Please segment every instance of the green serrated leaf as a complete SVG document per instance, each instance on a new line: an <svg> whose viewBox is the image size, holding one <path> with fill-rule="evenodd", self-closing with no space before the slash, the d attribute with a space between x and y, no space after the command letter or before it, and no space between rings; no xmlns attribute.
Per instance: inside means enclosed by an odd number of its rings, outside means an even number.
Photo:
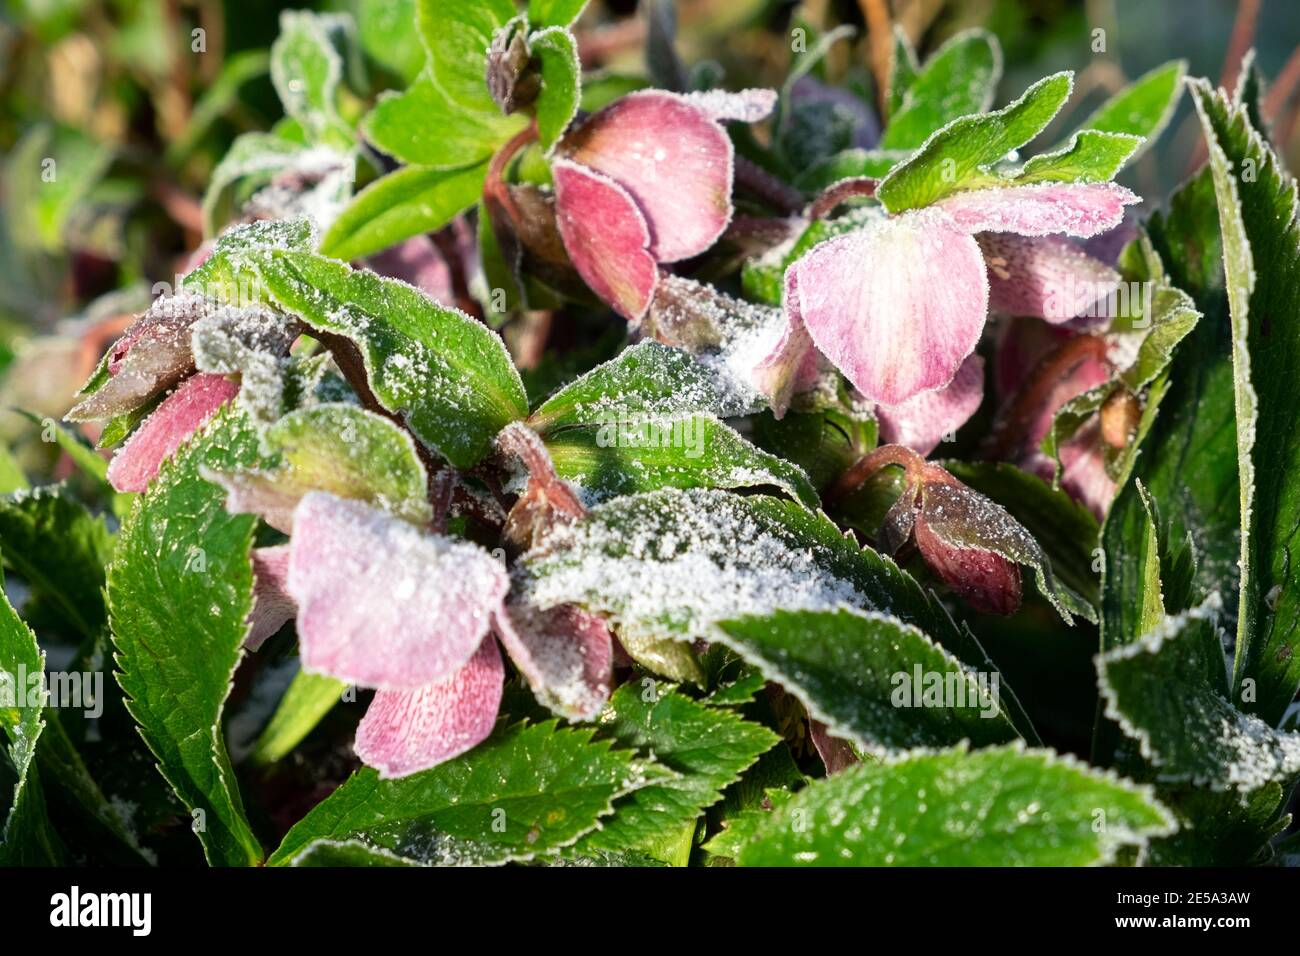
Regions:
<svg viewBox="0 0 1300 956"><path fill-rule="evenodd" d="M293 857L286 865L294 867L362 868L377 867L410 867L422 865L416 861L379 847L373 846L359 840L335 840L321 839L312 841Z"/></svg>
<svg viewBox="0 0 1300 956"><path fill-rule="evenodd" d="M1229 698L1229 683L1217 621L1219 599L1215 595L1203 605L1164 621L1138 641L1098 657L1101 690L1107 705L1106 711L1139 745L1142 756L1152 764L1159 780L1245 795L1272 784L1288 792L1300 777L1300 734L1275 730L1257 717L1238 710Z"/></svg>
<svg viewBox="0 0 1300 956"><path fill-rule="evenodd" d="M777 735L761 725L740 718L734 712L707 707L670 688L649 681L627 683L615 691L604 714L598 720L598 737L612 739L618 746L637 751L680 774L674 778L639 789L618 801L614 814L572 848L571 853L582 854L594 850L615 851L648 847L667 834L684 829L694 832L694 822L763 753L779 741Z"/></svg>
<svg viewBox="0 0 1300 956"><path fill-rule="evenodd" d="M241 264L256 271L276 305L299 316L319 332L345 336L360 347L371 389L386 409L402 417L415 436L458 468L470 468L489 451L493 440L503 426L528 414L522 381L498 335L462 313L442 306L411 286L318 255L275 249L257 249L241 254Z"/></svg>
<svg viewBox="0 0 1300 956"><path fill-rule="evenodd" d="M942 45L913 76L906 76L912 64L906 62L907 53L903 50L904 72L891 82L890 98L892 104L898 87L905 84L905 90L896 105L891 105L889 122L880 139L879 148L883 150L911 150L920 147L932 133L959 117L986 112L991 105L1002 70L1001 48L995 36L983 30L967 30L953 36ZM895 71L898 69L900 35L895 33Z"/></svg>
<svg viewBox="0 0 1300 956"><path fill-rule="evenodd" d="M288 864L313 841L354 839L420 862L438 864L488 864L530 859L568 846L597 825L599 818L610 813L616 799L663 777L664 771L634 759L633 751L612 749L610 742L592 741L592 729L561 729L554 720L532 725L518 724L501 730L469 752L429 770L399 779L381 780L374 769L361 769L295 825L268 861L271 866Z"/></svg>
<svg viewBox="0 0 1300 956"><path fill-rule="evenodd" d="M738 857L741 865L870 866L944 865L953 866L1030 866L1103 864L1112 861L1120 847L1145 844L1149 838L1172 831L1174 822L1147 789L1087 768L1071 758L1014 745L968 753L962 749L915 753L873 764L859 764L809 786L763 820Z"/></svg>
<svg viewBox="0 0 1300 956"><path fill-rule="evenodd" d="M967 740L976 746L1009 742L1019 736L999 703L999 674L977 675L919 630L885 614L842 609L831 611L777 611L765 616L750 615L718 623L719 639L800 700L813 718L825 723L831 733L875 753L918 746L947 746Z"/></svg>
<svg viewBox="0 0 1300 956"><path fill-rule="evenodd" d="M487 165L481 165L450 170L408 166L380 178L361 191L339 214L322 240L321 252L334 258L348 260L362 258L380 251L411 237L439 230L479 200Z"/></svg>
<svg viewBox="0 0 1300 956"><path fill-rule="evenodd" d="M911 158L893 168L877 188L876 195L891 213L929 205L965 187L969 182L984 183L989 175L985 168L1032 139L1047 126L1069 97L1073 86L1072 73L1060 71L1032 85L1019 99L998 111L956 119L932 135Z"/></svg>
<svg viewBox="0 0 1300 956"><path fill-rule="evenodd" d="M843 603L866 610L885 609L925 631L974 667L986 663L983 654L928 593L889 559L861 547L821 513L813 513L795 503L763 496L740 497L716 490L665 490L618 498L593 509L584 520L552 535L544 548L525 554L517 583L523 598L542 608L572 601L610 617L620 633L678 639L717 638L716 622L745 614L761 614L780 609L833 609Z"/></svg>
<svg viewBox="0 0 1300 956"><path fill-rule="evenodd" d="M119 682L127 697L127 707L157 760L160 771L194 815L195 829L210 863L217 865L256 865L262 858L262 850L247 821L223 739L221 716L248 629L247 617L254 601L250 552L256 519L248 515L228 515L221 490L200 477L200 469L229 470L257 462L257 434L243 414L225 411L163 467L122 528L106 585Z"/></svg>
<svg viewBox="0 0 1300 956"><path fill-rule="evenodd" d="M1234 106L1202 80L1189 83L1206 137L1219 212L1232 331L1241 511L1241 584L1234 679L1238 690L1246 679L1256 682L1250 708L1270 723L1277 723L1300 685L1300 593L1291 570L1300 562L1300 540L1294 532L1300 521L1300 490L1291 477L1300 465L1300 407L1293 397L1294 369L1300 366L1300 329L1280 318L1300 312L1300 224L1297 220L1296 185L1258 131L1251 128L1245 107Z"/></svg>

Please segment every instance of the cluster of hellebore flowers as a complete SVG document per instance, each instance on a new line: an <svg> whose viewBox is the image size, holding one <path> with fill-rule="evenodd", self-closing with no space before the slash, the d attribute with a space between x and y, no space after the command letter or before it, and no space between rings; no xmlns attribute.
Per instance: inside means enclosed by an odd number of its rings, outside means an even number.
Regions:
<svg viewBox="0 0 1300 956"><path fill-rule="evenodd" d="M860 480L887 464L904 467L906 486L877 537L891 553L912 542L931 569L976 610L1006 614L1020 606L1020 571L1004 554L952 531L972 515L1006 539L1023 532L987 502L922 457L975 412L984 397L984 361L975 354L991 309L1035 322L1024 334L1005 332L995 376L1008 397L1037 391L1002 452L1028 468L1045 467L1037 446L1058 405L1110 375L1105 348L1075 321L1080 308L1061 309L1054 293L1064 282L1082 283L1104 297L1119 279L1112 266L1064 237L1094 238L1119 226L1135 195L1111 183L996 187L953 194L931 207L867 219L862 227L812 248L785 272L783 319L751 377L778 416L832 366L875 408L886 445L869 455L846 480ZM592 719L609 695L617 645L605 622L569 605L544 610L512 604L506 564L479 545L447 536L442 522L457 479L445 470L433 476L434 519L424 524L320 489L268 501L228 484L230 510L252 511L289 536L287 544L255 549L256 597L247 643L251 650L295 618L303 668L377 692L357 731L355 752L384 776L412 774L466 751L492 732L506 675L500 644L543 702L570 720ZM775 93L759 90L737 94L633 92L576 124L555 146L548 210L568 265L594 293L633 325L645 318L673 265L712 248L732 222L736 159L723 122L762 120L775 105ZM166 395L114 457L108 478L119 491L144 491L164 460L242 389L235 375L196 368L191 335L219 309L199 296L183 294L161 300L128 329L109 354L104 383L70 413L77 421L109 418ZM503 538L519 549L539 544L553 525L581 517L584 509L555 474L537 435L515 423L497 439L497 462L522 464L529 482L504 522ZM369 267L407 279L446 303L455 295L449 264L428 237L417 237L368 262ZM1068 489L1102 509L1109 492L1095 474L1094 436L1080 433L1062 453ZM285 356L303 328L290 318L278 318L258 347ZM1035 369L1055 350L1066 350L1047 382ZM504 201L519 216L525 192Z"/></svg>

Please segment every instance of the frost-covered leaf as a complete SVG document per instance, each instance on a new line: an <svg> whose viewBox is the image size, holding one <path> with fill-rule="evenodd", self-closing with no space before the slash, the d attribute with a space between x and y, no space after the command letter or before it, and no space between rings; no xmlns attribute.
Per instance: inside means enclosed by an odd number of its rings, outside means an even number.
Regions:
<svg viewBox="0 0 1300 956"><path fill-rule="evenodd" d="M1260 719L1237 708L1229 698L1229 681L1216 616L1220 601L1214 595L1204 605L1165 620L1139 640L1099 656L1098 666L1107 715L1118 721L1126 733L1138 742L1142 755L1154 766L1159 781L1185 783L1214 790L1236 790L1243 796L1273 783L1288 791L1300 777L1300 734L1275 730Z"/></svg>
<svg viewBox="0 0 1300 956"><path fill-rule="evenodd" d="M236 304L246 305L257 300L257 290L251 287L253 277L244 272L238 261L242 254L256 249L271 248L290 250L313 250L319 237L315 226L307 217L285 220L261 220L235 226L225 231L216 239L211 254L203 263L182 279L182 290L217 300L235 300Z"/></svg>
<svg viewBox="0 0 1300 956"><path fill-rule="evenodd" d="M299 851L286 865L294 867L360 868L377 867L409 867L421 865L416 861L399 855L383 848L370 845L360 840L338 840L321 839L313 841Z"/></svg>
<svg viewBox="0 0 1300 956"><path fill-rule="evenodd" d="M356 773L291 829L267 863L286 865L313 841L354 839L423 863L442 865L483 865L535 858L573 843L612 811L616 799L664 776L665 771L637 759L633 751L612 749L611 742L592 741L592 729L562 729L552 722L503 728L472 751L429 770L400 779L383 780L369 767Z"/></svg>
<svg viewBox="0 0 1300 956"><path fill-rule="evenodd" d="M599 425L562 429L546 438L546 445L559 476L574 485L585 500L596 503L627 494L666 488L736 488L776 486L811 508L818 505L817 493L799 467L757 448L720 421L708 415L677 415L673 416L629 416Z"/></svg>
<svg viewBox="0 0 1300 956"><path fill-rule="evenodd" d="M73 634L92 641L101 636L107 617L103 594L104 570L112 554L113 542L102 517L93 516L85 507L71 498L61 486L47 486L0 497L0 538L5 566L22 576L34 598L39 598L54 608Z"/></svg>
<svg viewBox="0 0 1300 956"><path fill-rule="evenodd" d="M63 848L48 819L37 769L34 765L38 743L45 727L44 714L47 696L43 686L38 684L34 696L28 678L44 673L45 658L34 635L10 604L0 574L0 724L8 747L0 758L6 760L16 779L12 791L0 800L0 864L11 866L57 865L63 860Z"/></svg>
<svg viewBox="0 0 1300 956"><path fill-rule="evenodd" d="M322 254L345 260L361 258L383 250L413 236L439 230L477 202L482 189L486 165L479 165L449 170L409 166L388 174L367 186L339 214L321 241Z"/></svg>
<svg viewBox="0 0 1300 956"><path fill-rule="evenodd" d="M262 432L262 450L267 463L263 468L221 474L209 472L208 476L228 489L227 508L233 512L257 513L273 526L286 532L291 531L293 510L307 491L326 491L338 497L363 501L419 525L428 521L427 476L410 435L385 418L350 404L324 403L290 413Z"/></svg>
<svg viewBox="0 0 1300 956"><path fill-rule="evenodd" d="M1122 846L1143 846L1149 838L1172 831L1172 820L1147 789L1084 766L1071 758L1015 745L969 753L962 749L917 753L857 765L809 786L771 813L740 851L741 865L882 866L1047 866L1109 864Z"/></svg>
<svg viewBox="0 0 1300 956"><path fill-rule="evenodd" d="M1181 94L1187 63L1182 59L1160 65L1151 70L1108 99L1079 127L1080 131L1087 130L1143 136L1144 141L1132 158L1139 156L1159 137L1172 116Z"/></svg>
<svg viewBox="0 0 1300 956"><path fill-rule="evenodd" d="M647 847L660 838L695 821L764 752L778 742L778 736L764 726L743 719L731 711L708 707L671 688L651 682L633 681L617 689L598 725L598 739L612 739L617 746L637 751L676 772L679 776L638 789L616 803L613 815L603 820L599 828L582 839L570 852L580 854L593 850L612 851Z"/></svg>
<svg viewBox="0 0 1300 956"><path fill-rule="evenodd" d="M892 614L925 630L963 659L977 656L941 607L892 561L858 545L821 514L811 512L796 503L760 496L739 497L719 490L658 491L620 498L593 509L582 522L554 532L543 547L524 555L518 583L521 596L540 607L575 602L610 618L622 638L629 635L682 640L715 637L716 622L746 614L763 614L780 609L833 610L842 604Z"/></svg>
<svg viewBox="0 0 1300 956"><path fill-rule="evenodd" d="M244 416L226 411L167 463L122 527L106 586L120 685L127 696L127 706L166 779L194 815L196 831L210 862L217 865L255 865L263 854L246 818L223 738L221 716L248 629L247 619L254 598L250 555L255 518L225 512L221 489L200 477L200 468L227 470L256 463L257 435Z"/></svg>
<svg viewBox="0 0 1300 956"><path fill-rule="evenodd" d="M1192 562L1197 601L1217 589L1224 597L1223 625L1230 631L1235 627L1240 541L1231 334L1224 283L1217 210L1211 174L1207 166L1170 197L1167 213L1157 211L1148 224L1151 238L1167 266L1172 284L1189 292L1203 317L1177 349L1168 372L1168 389L1155 412L1155 418L1134 462L1132 479L1119 490L1105 523L1106 581L1119 583L1126 573L1121 569L1145 510L1134 483L1141 480L1161 516L1160 537L1174 546L1186 542ZM1112 613L1103 605L1104 649L1140 636L1129 628L1114 629ZM1130 604L1121 587L1112 606L1119 610ZM1179 606L1166 608L1172 613L1186 609Z"/></svg>
<svg viewBox="0 0 1300 956"><path fill-rule="evenodd" d="M342 59L331 41L330 32L339 15L323 15L308 11L283 11L280 16L280 33L271 47L271 77L286 113L300 124L312 142L326 142L346 148L352 142L351 130L338 113L337 96L343 68Z"/></svg>
<svg viewBox="0 0 1300 956"><path fill-rule="evenodd" d="M557 141L577 113L581 96L581 70L577 55L576 40L566 28L552 27L530 35L528 42L533 55L539 60L542 86L534 105L540 142L547 149Z"/></svg>
<svg viewBox="0 0 1300 956"><path fill-rule="evenodd" d="M1300 311L1300 233L1296 184L1258 131L1251 128L1245 107L1230 105L1225 96L1201 80L1189 84L1207 140L1221 226L1227 293L1232 323L1239 477L1242 510L1240 611L1238 621L1235 684L1251 678L1257 685L1251 708L1269 722L1278 721L1300 685L1300 591L1292 571L1300 561L1300 486L1292 479L1300 465L1300 404L1294 400L1294 370L1300 366L1300 327L1283 319Z"/></svg>
<svg viewBox="0 0 1300 956"><path fill-rule="evenodd" d="M1066 144L1057 150L1032 157L1018 169L1005 173L1007 184L1022 185L1047 182L1109 182L1138 152L1145 141L1140 137L1116 132L1105 132L1097 130L1081 130Z"/></svg>
<svg viewBox="0 0 1300 956"><path fill-rule="evenodd" d="M959 117L984 112L991 106L1002 69L1001 51L996 37L984 30L968 30L957 34L945 42L912 77L901 76L890 86L891 101L903 86L901 99L892 107L888 124L878 146L883 150L911 150L921 146L932 133ZM906 52L900 50L896 40L894 56L906 62ZM895 71L900 67L896 58Z"/></svg>
<svg viewBox="0 0 1300 956"><path fill-rule="evenodd" d="M517 15L513 0L418 0L417 25L430 55L429 67L433 81L452 102L471 112L500 115L485 83L488 50L495 32Z"/></svg>
<svg viewBox="0 0 1300 956"><path fill-rule="evenodd" d="M877 189L876 195L891 213L929 205L962 188L971 180L981 181L990 174L984 169L1041 133L1069 97L1073 86L1072 73L1061 72L1042 79L1030 87L1020 98L1003 109L989 113L958 118L932 135L914 156L893 168Z"/></svg>
<svg viewBox="0 0 1300 956"><path fill-rule="evenodd" d="M545 438L563 429L578 426L598 426L630 416L664 416L706 414L724 418L746 413L750 409L729 392L724 381L708 367L683 350L645 341L624 350L615 358L594 368L547 399L528 419L528 423Z"/></svg>
<svg viewBox="0 0 1300 956"><path fill-rule="evenodd" d="M259 736L249 756L250 761L258 765L271 764L286 756L301 742L340 699L347 687L345 683L334 678L311 674L298 670L270 720Z"/></svg>
<svg viewBox="0 0 1300 956"><path fill-rule="evenodd" d="M386 409L401 416L418 438L457 467L470 467L487 453L496 434L509 422L527 415L527 402L521 380L498 335L462 313L440 305L411 286L321 256L276 249L258 249L243 254L240 261L256 270L277 306L298 315L319 332L348 338L360 348L371 389Z"/></svg>
<svg viewBox="0 0 1300 956"><path fill-rule="evenodd" d="M489 113L472 112L452 102L425 71L402 93L385 92L361 123L368 140L379 149L404 163L437 169L452 170L482 164L500 146L526 125L526 119L520 115L503 116L495 109Z"/></svg>
<svg viewBox="0 0 1300 956"><path fill-rule="evenodd" d="M867 751L880 752L922 746L948 746L967 740L976 746L1007 742L1019 736L1000 705L1000 675L974 673L920 630L887 615L843 609L832 611L777 611L765 616L750 615L720 622L714 633L723 642L802 702L812 717L826 724L832 735L850 740Z"/></svg>

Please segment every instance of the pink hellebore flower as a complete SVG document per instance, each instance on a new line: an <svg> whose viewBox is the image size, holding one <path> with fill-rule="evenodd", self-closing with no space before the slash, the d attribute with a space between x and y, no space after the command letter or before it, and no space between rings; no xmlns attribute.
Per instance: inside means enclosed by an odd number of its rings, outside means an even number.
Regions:
<svg viewBox="0 0 1300 956"><path fill-rule="evenodd" d="M301 498L294 509L290 544L254 550L255 596L246 644L253 651L295 614L303 670L377 691L356 732L355 753L384 778L402 777L434 766L473 748L490 734L496 721L505 675L498 639L543 704L570 720L590 720L603 708L612 684L613 638L604 621L572 605L543 609L506 604L509 581L504 564L477 544L433 533L364 503L313 490Z"/></svg>
<svg viewBox="0 0 1300 956"><path fill-rule="evenodd" d="M717 240L731 221L734 150L720 123L730 120L756 122L769 114L777 98L772 90L751 90L735 94L718 91L683 95L659 90L629 93L580 123L561 140L552 167L558 230L572 264L589 287L629 321L639 321L649 308L659 278L658 264L675 262L701 254Z"/></svg>
<svg viewBox="0 0 1300 956"><path fill-rule="evenodd" d="M1139 201L1133 193L1113 183L1012 186L957 193L929 207L905 211L816 246L786 270L785 306L788 328L779 345L754 370L757 381L781 379L779 369L802 368L813 345L868 399L885 406L900 406L919 395L949 386L980 338L990 308L1065 322L1114 288L1115 272L1054 234L1092 237L1120 223L1126 205Z"/></svg>

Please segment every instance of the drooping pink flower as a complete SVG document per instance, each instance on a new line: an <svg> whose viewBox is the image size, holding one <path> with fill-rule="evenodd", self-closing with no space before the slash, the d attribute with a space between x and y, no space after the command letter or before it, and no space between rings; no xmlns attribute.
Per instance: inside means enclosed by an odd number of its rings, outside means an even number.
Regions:
<svg viewBox="0 0 1300 956"><path fill-rule="evenodd" d="M923 460L917 453L901 445L883 445L870 452L843 475L831 495L849 493L884 467L901 466L904 471L904 490L888 511L876 536L882 549L895 554L911 541L931 571L970 606L981 613L1008 615L1019 609L1023 592L1019 562L1038 563L1042 550L1005 509L957 480L940 466Z"/></svg>
<svg viewBox="0 0 1300 956"><path fill-rule="evenodd" d="M152 412L117 452L108 467L107 477L113 488L120 492L143 492L158 471L162 463L239 391L238 384L221 375L201 373L189 377Z"/></svg>
<svg viewBox="0 0 1300 956"><path fill-rule="evenodd" d="M544 610L505 603L509 582L503 562L476 544L431 532L362 502L310 490L294 506L289 545L254 549L255 597L246 645L253 650L295 614L303 669L378 691L357 730L355 749L360 758L388 778L422 771L467 751L487 737L495 723L505 675L498 638L543 704L570 720L592 720L604 706L612 687L613 638L604 621L570 604Z"/></svg>
<svg viewBox="0 0 1300 956"><path fill-rule="evenodd" d="M1122 219L1125 206L1139 200L1133 193L1112 183L1038 185L985 189L955 194L934 205L875 220L862 229L828 240L813 248L787 269L785 312L792 331L759 365L755 378L772 377L772 366L801 366L805 340L792 329L804 325L808 341L832 362L868 400L895 407L922 393L948 386L981 337L991 302L1037 313L1049 312L1050 295L1063 280L1105 296L1113 271L1051 237L1060 234L1088 237L1112 228ZM974 235L982 234L996 261L989 262ZM1049 238L1024 240L999 234ZM1072 316L1047 314L1060 322Z"/></svg>
<svg viewBox="0 0 1300 956"><path fill-rule="evenodd" d="M939 443L963 424L978 410L984 396L984 359L976 354L968 356L950 383L939 389L921 393L896 406L877 405L876 412L882 442L907 446L921 455L929 455Z"/></svg>
<svg viewBox="0 0 1300 956"><path fill-rule="evenodd" d="M648 89L624 96L575 126L560 143L552 166L558 231L574 267L591 289L631 322L641 319L651 303L658 277L658 263L671 263L697 255L711 246L725 230L732 217L733 146L720 124L729 120L752 122L762 119L776 104L773 91L753 90L735 94L719 92L685 95Z"/></svg>

